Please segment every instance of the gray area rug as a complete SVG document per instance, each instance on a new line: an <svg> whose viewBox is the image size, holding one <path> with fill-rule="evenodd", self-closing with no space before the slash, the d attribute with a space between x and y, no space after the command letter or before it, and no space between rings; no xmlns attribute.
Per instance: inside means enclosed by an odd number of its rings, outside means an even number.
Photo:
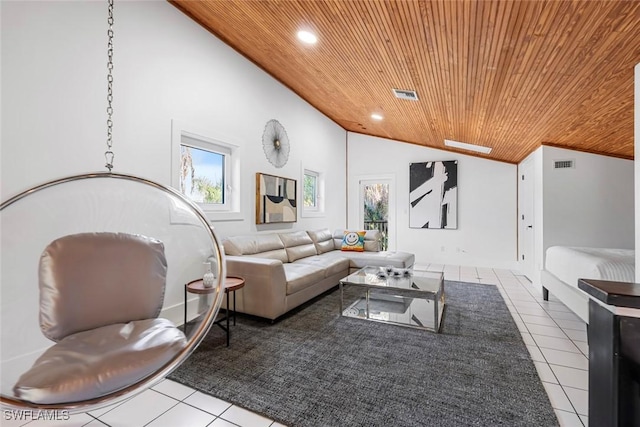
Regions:
<svg viewBox="0 0 640 427"><path fill-rule="evenodd" d="M232 327L231 346L227 349L223 330L214 326L199 348L169 378L289 426L557 426L558 422L520 334L497 288L493 286L446 281L447 304L441 334L338 316L340 291L334 290L319 297L274 324L239 316L237 325Z"/></svg>

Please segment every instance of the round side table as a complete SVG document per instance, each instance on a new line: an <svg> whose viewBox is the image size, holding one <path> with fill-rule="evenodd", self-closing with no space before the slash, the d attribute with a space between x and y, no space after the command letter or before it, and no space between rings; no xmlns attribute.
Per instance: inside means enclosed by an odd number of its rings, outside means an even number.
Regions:
<svg viewBox="0 0 640 427"><path fill-rule="evenodd" d="M225 278L223 285L224 291L226 295L226 307L225 316L219 319L214 322L226 332L227 338L227 348L230 343L230 328L229 321L232 314L233 316L233 324L236 325L236 300L235 291L244 287L245 281L244 279L240 277L229 276ZM185 284L184 292L184 320L183 329L186 334L187 316L187 294L189 293L205 295L215 292L215 287L208 288L204 286L202 279L198 279ZM230 310L229 294L233 292L233 310ZM226 321L226 328L221 322Z"/></svg>

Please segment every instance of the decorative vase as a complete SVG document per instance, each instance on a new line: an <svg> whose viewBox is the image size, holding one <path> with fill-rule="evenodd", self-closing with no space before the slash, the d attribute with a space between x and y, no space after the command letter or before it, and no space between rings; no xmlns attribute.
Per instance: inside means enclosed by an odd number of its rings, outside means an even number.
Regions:
<svg viewBox="0 0 640 427"><path fill-rule="evenodd" d="M203 276L203 286L206 288L212 288L215 282L215 276L212 271L211 264L210 262L206 262L202 263L206 266L206 271Z"/></svg>

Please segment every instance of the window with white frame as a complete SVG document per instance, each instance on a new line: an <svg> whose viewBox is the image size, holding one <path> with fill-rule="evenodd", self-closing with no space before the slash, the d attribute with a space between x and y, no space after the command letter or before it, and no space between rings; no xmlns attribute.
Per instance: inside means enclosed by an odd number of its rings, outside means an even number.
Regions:
<svg viewBox="0 0 640 427"><path fill-rule="evenodd" d="M302 216L320 216L324 214L323 192L324 186L324 176L319 172L303 168L302 181Z"/></svg>
<svg viewBox="0 0 640 427"><path fill-rule="evenodd" d="M227 174L228 168L227 164L231 153L229 149L220 145L202 141L195 138L182 135L180 147L179 189L181 193L193 201L210 210L228 210L229 202L226 187L229 181Z"/></svg>
<svg viewBox="0 0 640 427"><path fill-rule="evenodd" d="M236 195L239 184L239 161L237 153L238 147L215 138L203 135L203 133L187 129L174 121L173 125L172 140L173 152L172 185L185 196L200 206L211 219L233 219L240 214L239 210L239 199ZM227 217L222 217L226 214L236 214Z"/></svg>
<svg viewBox="0 0 640 427"><path fill-rule="evenodd" d="M317 210L318 206L318 173L312 171L306 170L304 171L303 186L303 206L305 209L310 211Z"/></svg>

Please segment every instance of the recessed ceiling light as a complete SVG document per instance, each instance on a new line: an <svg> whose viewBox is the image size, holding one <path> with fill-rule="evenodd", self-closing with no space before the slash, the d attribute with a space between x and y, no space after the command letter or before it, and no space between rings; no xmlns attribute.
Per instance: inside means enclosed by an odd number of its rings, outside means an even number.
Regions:
<svg viewBox="0 0 640 427"><path fill-rule="evenodd" d="M298 38L303 42L309 44L315 44L317 41L317 36L309 31L302 30L297 33Z"/></svg>
<svg viewBox="0 0 640 427"><path fill-rule="evenodd" d="M372 115L371 113L371 118L378 121L383 120L383 116L381 114L373 113Z"/></svg>
<svg viewBox="0 0 640 427"><path fill-rule="evenodd" d="M488 147L471 144L455 141L445 139L444 144L450 147L473 151L488 154L491 152L492 148Z"/></svg>

